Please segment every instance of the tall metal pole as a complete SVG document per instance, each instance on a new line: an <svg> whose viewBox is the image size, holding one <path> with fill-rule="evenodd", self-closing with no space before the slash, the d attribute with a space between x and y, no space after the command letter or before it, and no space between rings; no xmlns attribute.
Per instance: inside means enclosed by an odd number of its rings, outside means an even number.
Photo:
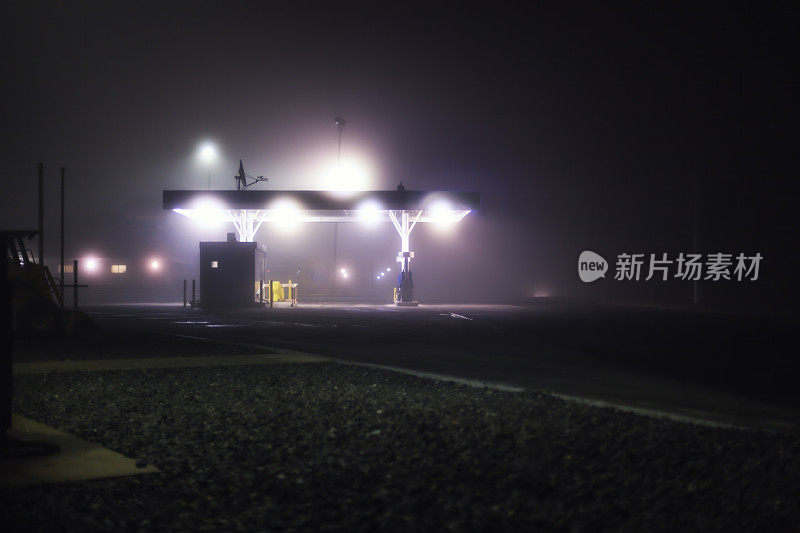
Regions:
<svg viewBox="0 0 800 533"><path fill-rule="evenodd" d="M43 264L44 252L44 246L43 223L44 218L43 214L44 204L43 181L43 165L40 161L38 165L38 240L39 246L38 250L39 256L38 258L39 264Z"/></svg>
<svg viewBox="0 0 800 533"><path fill-rule="evenodd" d="M699 243L698 231L699 221L699 199L697 178L696 173L693 176L693 231L693 253L698 253ZM694 305L698 305L700 301L700 286L698 280L694 280L692 287L692 300Z"/></svg>
<svg viewBox="0 0 800 533"><path fill-rule="evenodd" d="M0 441L6 441L7 433L11 428L13 395L12 388L13 384L12 371L13 329L12 325L13 305L12 289L7 275L8 263L5 259L0 262L0 338L3 345L0 349L0 392L2 405L0 409ZM0 234L0 248L4 254L8 254L10 235Z"/></svg>
<svg viewBox="0 0 800 533"><path fill-rule="evenodd" d="M60 236L60 287L62 306L64 302L64 273L65 251L65 167L61 167L60 172Z"/></svg>
<svg viewBox="0 0 800 533"><path fill-rule="evenodd" d="M337 273L337 268L338 260L337 262L338 234L338 223L334 223L334 236L333 259L333 292L336 293L337 281L338 278Z"/></svg>
<svg viewBox="0 0 800 533"><path fill-rule="evenodd" d="M78 302L78 289L79 279L78 260L73 260L73 279L74 295L73 308L77 310Z"/></svg>
<svg viewBox="0 0 800 533"><path fill-rule="evenodd" d="M338 260L337 262L338 246L338 223L334 221L334 237L333 260L333 269L332 292L336 293L337 282L338 278L337 273ZM346 122L342 117L338 116L334 119L338 129L338 178L341 179L341 147L342 133Z"/></svg>

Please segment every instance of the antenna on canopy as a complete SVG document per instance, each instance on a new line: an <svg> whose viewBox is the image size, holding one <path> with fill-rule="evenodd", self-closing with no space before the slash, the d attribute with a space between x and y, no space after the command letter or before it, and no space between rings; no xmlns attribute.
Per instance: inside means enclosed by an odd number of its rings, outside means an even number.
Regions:
<svg viewBox="0 0 800 533"><path fill-rule="evenodd" d="M236 183L238 191L244 190L250 186L254 185L255 183L268 181L268 177L260 176L256 177L245 173L242 160L240 158L240 162L238 174L234 176ZM248 184L248 179L252 180Z"/></svg>

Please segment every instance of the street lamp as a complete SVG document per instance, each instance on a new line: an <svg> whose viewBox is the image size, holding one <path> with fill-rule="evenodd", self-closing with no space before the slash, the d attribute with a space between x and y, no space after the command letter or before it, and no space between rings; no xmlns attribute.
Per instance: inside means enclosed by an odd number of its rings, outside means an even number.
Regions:
<svg viewBox="0 0 800 533"><path fill-rule="evenodd" d="M341 177L341 144L342 132L346 122L341 116L333 118L338 129L338 170L337 175ZM334 236L333 259L333 265L335 266L337 262L338 246L338 223L334 221ZM333 276L332 292L336 293L336 275Z"/></svg>
<svg viewBox="0 0 800 533"><path fill-rule="evenodd" d="M218 151L216 145L210 141L206 141L199 146L198 151L198 157L202 164L206 165L208 168L208 189L211 190L211 167L218 158Z"/></svg>
<svg viewBox="0 0 800 533"><path fill-rule="evenodd" d="M339 134L338 153L339 164L341 164L341 140L342 134L346 121L341 116L337 116L334 120L337 126Z"/></svg>

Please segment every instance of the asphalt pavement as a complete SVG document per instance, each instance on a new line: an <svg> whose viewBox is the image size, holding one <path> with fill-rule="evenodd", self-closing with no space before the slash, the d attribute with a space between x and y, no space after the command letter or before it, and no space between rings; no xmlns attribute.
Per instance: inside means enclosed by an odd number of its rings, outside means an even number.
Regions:
<svg viewBox="0 0 800 533"><path fill-rule="evenodd" d="M580 401L703 423L788 431L800 429L800 394L796 385L799 367L790 344L798 325L795 319L765 318L688 310L546 301L536 305L520 306L488 305L422 305L416 308L398 308L391 305L320 303L214 312L173 305L112 305L85 308L105 332L144 332L295 350L365 364L546 392Z"/></svg>

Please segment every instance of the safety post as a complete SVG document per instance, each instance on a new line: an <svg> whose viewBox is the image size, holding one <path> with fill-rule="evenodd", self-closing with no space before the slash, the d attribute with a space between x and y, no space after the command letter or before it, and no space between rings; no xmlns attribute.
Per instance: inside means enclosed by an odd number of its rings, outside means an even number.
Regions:
<svg viewBox="0 0 800 533"><path fill-rule="evenodd" d="M269 281L269 307L273 309L273 292L274 294L273 287L273 281L271 278Z"/></svg>

